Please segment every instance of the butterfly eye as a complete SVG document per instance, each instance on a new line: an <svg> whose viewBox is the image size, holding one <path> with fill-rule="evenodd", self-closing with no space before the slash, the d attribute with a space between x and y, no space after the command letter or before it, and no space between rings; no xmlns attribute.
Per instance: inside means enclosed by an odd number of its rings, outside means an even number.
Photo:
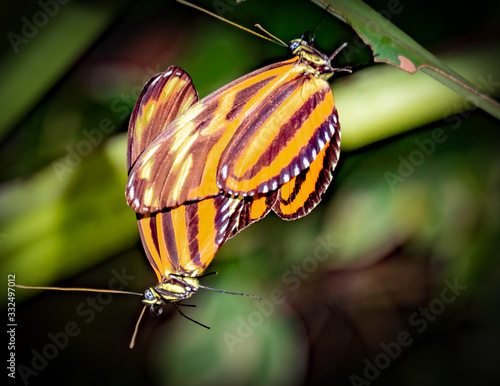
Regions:
<svg viewBox="0 0 500 386"><path fill-rule="evenodd" d="M144 294L144 298L147 300L153 300L155 297L151 290L149 289L147 290L146 290Z"/></svg>
<svg viewBox="0 0 500 386"><path fill-rule="evenodd" d="M162 314L163 312L163 307L161 305L155 304L150 306L150 313L154 316L158 316Z"/></svg>

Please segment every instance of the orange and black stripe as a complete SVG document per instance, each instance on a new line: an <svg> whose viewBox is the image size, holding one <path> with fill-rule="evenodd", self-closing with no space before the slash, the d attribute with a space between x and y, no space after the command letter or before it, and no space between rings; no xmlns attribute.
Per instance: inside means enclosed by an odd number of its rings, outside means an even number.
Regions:
<svg viewBox="0 0 500 386"><path fill-rule="evenodd" d="M283 219L294 219L306 215L317 205L331 181L334 167L338 161L340 141L340 127L332 93L327 80L335 70L330 66L330 59L301 40L291 42L294 58L262 68L232 82L199 101L190 77L176 66L154 77L145 87L132 115L129 131L129 151L128 155L129 177L126 190L127 202L137 214L141 237L149 260L161 283L169 280L171 273L185 277L196 277L209 265L217 251L226 240L273 210Z"/></svg>
<svg viewBox="0 0 500 386"><path fill-rule="evenodd" d="M234 214L239 212L243 204L242 200L221 196L181 206L177 208L160 212L153 215L138 215L138 225L147 256L158 277L159 283L170 273L174 273L187 276L201 273L209 264L217 251L234 229L238 218Z"/></svg>

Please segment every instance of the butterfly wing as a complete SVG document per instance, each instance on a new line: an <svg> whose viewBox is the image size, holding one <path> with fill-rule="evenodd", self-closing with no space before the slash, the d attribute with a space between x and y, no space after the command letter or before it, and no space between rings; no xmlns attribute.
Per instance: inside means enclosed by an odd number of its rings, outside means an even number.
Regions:
<svg viewBox="0 0 500 386"><path fill-rule="evenodd" d="M139 156L148 145L179 115L198 101L198 95L188 74L180 68L175 66L170 66L166 71L156 75L149 80L144 87L132 112L128 132L127 171L131 168Z"/></svg>
<svg viewBox="0 0 500 386"><path fill-rule="evenodd" d="M296 78L282 84L258 106L258 110L244 120L222 154L219 164L217 180L222 190L235 194L250 195L272 191L287 183L311 165L338 130L338 123L334 105L333 95L327 82L312 75L305 75L295 69Z"/></svg>
<svg viewBox="0 0 500 386"><path fill-rule="evenodd" d="M269 213L276 203L278 196L278 192L272 192L265 195L256 195L252 197L245 197L243 200L243 204L236 215L235 223L231 230L230 234L228 234L228 238L234 237L238 233L253 223L265 217Z"/></svg>
<svg viewBox="0 0 500 386"><path fill-rule="evenodd" d="M304 74L305 67L296 58L258 70L231 83L198 102L174 121L144 150L131 170L126 194L129 205L138 213L148 214L221 194L248 196L275 190L307 168L335 133L333 96L327 82L310 74Z"/></svg>
<svg viewBox="0 0 500 386"><path fill-rule="evenodd" d="M160 282L170 273L174 273L186 276L198 276L211 262L215 254L231 233L236 224L240 212L243 206L242 200L221 196L204 200L150 215L138 215L138 223L142 241L148 258Z"/></svg>
<svg viewBox="0 0 500 386"><path fill-rule="evenodd" d="M299 175L280 187L278 196L273 206L273 210L282 218L288 220L296 219L307 215L321 200L333 177L333 171L339 159L340 133L340 129L337 124L336 129L336 133L327 145L321 150L308 168L302 171Z"/></svg>

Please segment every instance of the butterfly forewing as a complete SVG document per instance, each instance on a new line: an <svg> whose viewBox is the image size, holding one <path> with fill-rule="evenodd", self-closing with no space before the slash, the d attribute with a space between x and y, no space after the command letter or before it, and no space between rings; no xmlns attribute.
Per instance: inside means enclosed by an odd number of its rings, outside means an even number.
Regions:
<svg viewBox="0 0 500 386"><path fill-rule="evenodd" d="M207 267L220 247L232 232L243 206L243 200L220 196L198 202L187 204L174 209L168 210L151 215L138 215L138 223L142 241L148 258L160 282L171 273L189 276L198 275Z"/></svg>
<svg viewBox="0 0 500 386"><path fill-rule="evenodd" d="M243 122L222 155L219 167L218 181L223 190L245 195L250 195L272 191L287 182L309 166L335 133L335 127L329 124L329 116L333 114L334 107L333 96L327 82L312 75L305 75L298 71L296 79L284 84L259 107L262 111L250 117L247 122Z"/></svg>
<svg viewBox="0 0 500 386"><path fill-rule="evenodd" d="M275 190L306 169L334 134L334 127L323 124L334 111L333 95L326 81L305 72L308 68L295 58L256 71L233 82L198 102L175 120L144 150L131 171L126 195L130 206L138 213L152 213L168 208L175 208L189 201L194 201L222 194L249 196Z"/></svg>
<svg viewBox="0 0 500 386"><path fill-rule="evenodd" d="M150 79L143 89L140 95L132 113L129 126L128 135L127 170L131 168L139 156L143 151L175 118L198 101L198 96L191 79L187 73L178 67L172 65L164 72L156 75Z"/></svg>

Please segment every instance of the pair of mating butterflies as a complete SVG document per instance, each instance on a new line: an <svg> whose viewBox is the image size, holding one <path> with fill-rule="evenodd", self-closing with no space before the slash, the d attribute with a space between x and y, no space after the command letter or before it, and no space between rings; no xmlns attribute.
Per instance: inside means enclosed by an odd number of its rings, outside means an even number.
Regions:
<svg viewBox="0 0 500 386"><path fill-rule="evenodd" d="M129 175L126 191L127 202L136 213L141 238L148 258L158 278L158 283L144 292L143 303L150 306L152 312L158 314L165 303L176 304L194 294L201 286L198 280L224 242L254 222L264 217L272 210L283 219L292 220L306 215L317 205L332 179L332 172L339 158L340 127L332 93L327 80L338 69L331 67L331 60L340 49L329 58L302 39L295 39L289 46L295 58L262 68L230 83L200 101L189 74L174 66L148 80L133 111L129 125L127 162Z"/></svg>

